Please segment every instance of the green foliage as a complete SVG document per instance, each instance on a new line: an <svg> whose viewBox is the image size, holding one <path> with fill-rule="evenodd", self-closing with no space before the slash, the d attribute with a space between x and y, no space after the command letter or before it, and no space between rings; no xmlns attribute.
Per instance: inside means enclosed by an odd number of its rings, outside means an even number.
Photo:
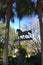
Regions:
<svg viewBox="0 0 43 65"><path fill-rule="evenodd" d="M7 0L0 0L0 10L1 10L3 5L5 5L6 1Z"/></svg>
<svg viewBox="0 0 43 65"><path fill-rule="evenodd" d="M0 59L2 56L2 49L0 49Z"/></svg>
<svg viewBox="0 0 43 65"><path fill-rule="evenodd" d="M18 61L19 65L21 61L21 65L25 65L24 64L26 61L26 56L27 52L26 51L26 47L24 46L20 46L19 51Z"/></svg>
<svg viewBox="0 0 43 65"><path fill-rule="evenodd" d="M2 58L3 54L3 44L4 46L3 42L0 42L0 58Z"/></svg>
<svg viewBox="0 0 43 65"><path fill-rule="evenodd" d="M35 52L33 52L32 51L31 56L34 56L35 54Z"/></svg>
<svg viewBox="0 0 43 65"><path fill-rule="evenodd" d="M0 54L0 58L3 58L3 48L4 46L3 47L4 44L2 40L1 42L2 38L4 41L5 35L5 28L6 24L2 23L0 23ZM14 38L17 38L17 33L16 35L15 30L10 27L10 32L8 33L10 33L9 37L10 39L8 40L12 41L16 39ZM12 52L11 48L8 48L8 56L12 56ZM13 42L10 42L10 47L12 43ZM0 59L1 62L3 60L1 59Z"/></svg>
<svg viewBox="0 0 43 65"><path fill-rule="evenodd" d="M9 36L9 40L12 41L18 38L18 36L15 32L15 30L10 27ZM5 24L1 23L0 24L0 39L4 38L3 39L5 38L5 30L6 22ZM10 42L10 44L11 44L11 43Z"/></svg>
<svg viewBox="0 0 43 65"><path fill-rule="evenodd" d="M8 56L12 56L12 49L10 48L8 48Z"/></svg>
<svg viewBox="0 0 43 65"><path fill-rule="evenodd" d="M14 58L10 56L8 57L9 59L8 58L9 65L17 65L17 63L18 59L16 58Z"/></svg>
<svg viewBox="0 0 43 65"><path fill-rule="evenodd" d="M25 57L27 53L26 50L26 46L24 45L20 47L20 54L24 55L22 56Z"/></svg>
<svg viewBox="0 0 43 65"><path fill-rule="evenodd" d="M14 40L17 39L17 33L16 35L15 30L10 27L9 36L10 40Z"/></svg>
<svg viewBox="0 0 43 65"><path fill-rule="evenodd" d="M30 61L28 64L29 65L36 65Z"/></svg>
<svg viewBox="0 0 43 65"><path fill-rule="evenodd" d="M4 43L0 41L0 48L2 48L3 50Z"/></svg>
<svg viewBox="0 0 43 65"><path fill-rule="evenodd" d="M23 64L21 65L41 65L41 54L39 52L39 54L29 57L31 58L27 58L23 59L23 57L21 61L23 61ZM18 61L18 59L17 58L13 58L12 56L7 57L9 58L9 65L17 65ZM21 59L21 58L20 57L20 59ZM21 63L21 62L20 61L20 63Z"/></svg>

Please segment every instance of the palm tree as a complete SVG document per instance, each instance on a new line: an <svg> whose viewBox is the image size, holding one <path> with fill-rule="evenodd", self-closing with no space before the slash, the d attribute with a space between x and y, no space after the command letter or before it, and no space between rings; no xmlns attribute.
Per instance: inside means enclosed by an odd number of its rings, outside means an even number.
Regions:
<svg viewBox="0 0 43 65"><path fill-rule="evenodd" d="M9 29L10 23L10 19L13 20L13 14L14 16L12 9L12 3L15 1L11 0L5 0L7 1L1 0L0 2L2 6L1 6L0 10L1 14L0 15L0 20L1 18L4 22L6 17L7 22L6 20L6 27L5 36L5 40L3 52L3 65L8 65L8 48L9 36ZM7 7L4 6L3 8L3 4L7 5L5 6Z"/></svg>
<svg viewBox="0 0 43 65"><path fill-rule="evenodd" d="M12 15L12 7L11 9L12 5L11 6L12 2L11 0L6 0L7 7L6 10L6 14L7 18L6 25L5 38L4 50L3 55L3 65L8 65L8 47L9 35L9 29L10 23L10 19Z"/></svg>
<svg viewBox="0 0 43 65"><path fill-rule="evenodd" d="M35 6L34 2L31 1L33 0L24 0L26 1L22 0L16 0L16 7L17 15L19 18L20 20L23 16L28 15L30 15L34 13L34 6Z"/></svg>
<svg viewBox="0 0 43 65"><path fill-rule="evenodd" d="M42 17L42 2L43 0L37 0L37 8L39 19L40 26L40 30L41 42L41 52L42 50L41 55L41 59L42 65L43 65L43 28Z"/></svg>

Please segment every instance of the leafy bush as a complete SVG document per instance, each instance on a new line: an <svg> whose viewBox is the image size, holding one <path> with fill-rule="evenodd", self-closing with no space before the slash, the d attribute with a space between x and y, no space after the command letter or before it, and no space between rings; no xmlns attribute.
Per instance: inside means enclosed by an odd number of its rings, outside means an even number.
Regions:
<svg viewBox="0 0 43 65"><path fill-rule="evenodd" d="M10 48L8 48L8 56L12 56L12 49Z"/></svg>
<svg viewBox="0 0 43 65"><path fill-rule="evenodd" d="M3 42L0 42L0 58L2 58L3 54L3 44L4 46Z"/></svg>
<svg viewBox="0 0 43 65"><path fill-rule="evenodd" d="M17 65L18 60L16 59L18 58L12 58L14 57L10 56L8 58L9 65Z"/></svg>
<svg viewBox="0 0 43 65"><path fill-rule="evenodd" d="M41 65L41 54L39 52L37 55L31 56L31 57L26 59L26 63L24 64L31 65Z"/></svg>
<svg viewBox="0 0 43 65"><path fill-rule="evenodd" d="M26 50L26 46L24 45L20 47L20 55L21 53L23 57L25 57L27 53Z"/></svg>

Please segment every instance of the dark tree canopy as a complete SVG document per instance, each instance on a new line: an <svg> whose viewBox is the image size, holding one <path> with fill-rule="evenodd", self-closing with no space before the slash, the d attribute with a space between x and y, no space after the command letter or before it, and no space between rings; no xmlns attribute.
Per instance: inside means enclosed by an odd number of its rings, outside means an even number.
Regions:
<svg viewBox="0 0 43 65"><path fill-rule="evenodd" d="M0 20L4 20L2 21L5 22L7 15L7 9L8 5L9 5L11 14L10 17L10 21L11 19L14 23L14 14L15 16L13 9L14 9L13 2L14 4L14 0L11 1L10 3L10 0L7 6L7 2L6 1L8 0L0 0Z"/></svg>
<svg viewBox="0 0 43 65"><path fill-rule="evenodd" d="M25 15L29 15L33 13L34 13L35 7L35 3L31 1L33 0L16 0L16 8L17 14L19 18L23 17Z"/></svg>
<svg viewBox="0 0 43 65"><path fill-rule="evenodd" d="M25 15L30 15L34 13L36 12L34 12L36 8L35 9L35 4L36 3L32 2L32 0L11 0L10 7L11 13L10 20L13 20L14 22L15 11L17 15L20 19L21 18ZM6 10L7 6L6 1L8 0L0 0L1 5L0 6L0 14L1 12L0 16L0 20L3 19L1 20L5 21L6 15ZM8 4L9 4L9 3L8 2ZM15 4L16 4L16 5L15 6Z"/></svg>

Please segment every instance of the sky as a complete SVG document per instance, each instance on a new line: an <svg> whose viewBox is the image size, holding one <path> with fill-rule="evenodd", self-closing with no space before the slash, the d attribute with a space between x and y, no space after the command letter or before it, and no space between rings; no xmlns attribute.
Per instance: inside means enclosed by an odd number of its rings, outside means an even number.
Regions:
<svg viewBox="0 0 43 65"><path fill-rule="evenodd" d="M15 29L15 30L19 28L19 21L20 23L20 28L21 30L23 26L26 25L27 25L30 30L32 27L34 22L38 22L38 16L36 15L32 15L34 16L27 16L23 17L20 21L19 18L15 17L14 18L15 22L14 23L10 22L10 26L14 29Z"/></svg>

